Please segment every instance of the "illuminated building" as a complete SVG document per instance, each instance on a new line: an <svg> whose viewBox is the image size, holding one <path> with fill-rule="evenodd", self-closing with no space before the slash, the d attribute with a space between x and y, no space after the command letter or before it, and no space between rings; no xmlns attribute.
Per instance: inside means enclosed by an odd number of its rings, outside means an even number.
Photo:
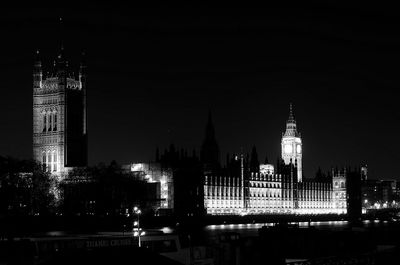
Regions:
<svg viewBox="0 0 400 265"><path fill-rule="evenodd" d="M156 192L159 198L159 202L158 209L172 209L174 201L173 182L173 177L172 170L163 168L161 166L159 163L131 163L130 166L130 171L139 175L139 177L146 181L148 183L158 183L157 188L158 191Z"/></svg>
<svg viewBox="0 0 400 265"><path fill-rule="evenodd" d="M290 103L290 108L289 117L286 124L286 130L284 134L283 132L281 143L281 148L282 158L287 166L291 162L297 165L297 171L298 181L301 182L302 180L302 145L301 136L298 132L296 126L296 121L295 121L292 109L292 105Z"/></svg>
<svg viewBox="0 0 400 265"><path fill-rule="evenodd" d="M225 214L255 214L282 213L305 214L327 214L332 213L341 214L345 214L347 210L346 201L345 176L341 173L335 173L332 178L332 182L318 182L310 180L301 182L297 182L295 173L265 174L258 172L252 172L242 176L229 176L205 175L204 192L204 203L207 213L212 215ZM293 170L297 169L292 165L287 166Z"/></svg>
<svg viewBox="0 0 400 265"><path fill-rule="evenodd" d="M34 65L33 78L33 159L42 164L44 169L52 173L60 175L67 172L68 168L75 167L82 167L87 165L87 123L86 100L86 67L82 62L77 75L68 67L68 62L65 58L62 47L55 61L52 70L44 73L38 51Z"/></svg>
<svg viewBox="0 0 400 265"><path fill-rule="evenodd" d="M274 173L274 166L271 164L261 164L260 167L260 173L266 175L273 175Z"/></svg>
<svg viewBox="0 0 400 265"><path fill-rule="evenodd" d="M226 170L213 170L208 167L204 174L204 206L207 214L216 215L276 214L347 214L346 171L332 170L332 177L324 180L302 179L302 145L300 135L297 131L295 122L291 107L286 127L286 131L283 135L281 144L282 156L275 167L270 164L262 164L257 166L255 162L257 158L254 147L251 159L244 158L243 154L234 156L233 160L228 163ZM213 128L209 119L207 128ZM215 143L215 139L209 142Z"/></svg>

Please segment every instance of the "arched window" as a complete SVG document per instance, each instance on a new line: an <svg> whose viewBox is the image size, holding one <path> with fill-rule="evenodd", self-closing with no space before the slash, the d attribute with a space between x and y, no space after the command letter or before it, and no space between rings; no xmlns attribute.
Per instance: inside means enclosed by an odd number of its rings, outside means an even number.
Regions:
<svg viewBox="0 0 400 265"><path fill-rule="evenodd" d="M47 117L45 113L43 115L43 131L42 129L43 132L47 131Z"/></svg>
<svg viewBox="0 0 400 265"><path fill-rule="evenodd" d="M52 170L52 153L50 152L48 152L48 156L47 161L48 165L47 170L51 172Z"/></svg>
<svg viewBox="0 0 400 265"><path fill-rule="evenodd" d="M46 163L47 164L46 154L47 153L43 152L42 161L43 171L47 170L46 169L46 165L47 167Z"/></svg>
<svg viewBox="0 0 400 265"><path fill-rule="evenodd" d="M53 120L53 131L57 131L57 112L53 112L55 113L52 115L54 115Z"/></svg>
<svg viewBox="0 0 400 265"><path fill-rule="evenodd" d="M53 153L53 171L57 171L57 153L55 150Z"/></svg>
<svg viewBox="0 0 400 265"><path fill-rule="evenodd" d="M52 131L52 113L49 113L48 116L48 131Z"/></svg>
<svg viewBox="0 0 400 265"><path fill-rule="evenodd" d="M345 183L343 181L339 184L341 184L341 188L345 188Z"/></svg>

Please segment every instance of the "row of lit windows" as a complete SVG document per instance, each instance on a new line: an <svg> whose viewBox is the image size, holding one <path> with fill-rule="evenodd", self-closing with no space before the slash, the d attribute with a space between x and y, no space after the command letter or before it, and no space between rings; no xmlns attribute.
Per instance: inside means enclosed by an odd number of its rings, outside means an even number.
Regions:
<svg viewBox="0 0 400 265"><path fill-rule="evenodd" d="M303 198L320 199L330 199L331 197L331 196L330 192L319 193L321 192L316 193L304 192L305 193L300 192L299 194L298 192L298 197Z"/></svg>
<svg viewBox="0 0 400 265"><path fill-rule="evenodd" d="M47 112L42 114L42 132L55 131L59 130L58 129L57 127L58 121L58 116L57 112Z"/></svg>
<svg viewBox="0 0 400 265"><path fill-rule="evenodd" d="M257 193L253 194L250 194L250 197L280 197L280 194L274 193Z"/></svg>
<svg viewBox="0 0 400 265"><path fill-rule="evenodd" d="M338 193L340 192L336 192L335 195L336 198L345 199L345 193L343 192Z"/></svg>
<svg viewBox="0 0 400 265"><path fill-rule="evenodd" d="M261 174L252 175L250 180L257 181L281 181L281 177L280 177L276 175L265 174L265 176L262 172Z"/></svg>
<svg viewBox="0 0 400 265"><path fill-rule="evenodd" d="M345 188L345 182L344 181L340 181L340 188ZM334 187L335 186L337 188L339 188L339 182L335 181Z"/></svg>
<svg viewBox="0 0 400 265"><path fill-rule="evenodd" d="M250 187L266 188L280 188L280 185L279 184L275 184L261 183L250 183Z"/></svg>
<svg viewBox="0 0 400 265"><path fill-rule="evenodd" d="M241 193L239 192L212 192L210 189L206 194L211 197L211 196L215 196L230 197L237 197L241 196Z"/></svg>
<svg viewBox="0 0 400 265"><path fill-rule="evenodd" d="M42 156L42 160L43 170L50 172L54 172L58 170L57 165L58 158L57 153L56 151L50 151L46 152L43 152Z"/></svg>

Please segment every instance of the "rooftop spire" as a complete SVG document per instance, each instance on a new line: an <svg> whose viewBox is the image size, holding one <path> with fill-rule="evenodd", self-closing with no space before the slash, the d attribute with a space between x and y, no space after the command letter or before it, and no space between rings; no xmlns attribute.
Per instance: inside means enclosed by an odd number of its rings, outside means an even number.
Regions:
<svg viewBox="0 0 400 265"><path fill-rule="evenodd" d="M214 126L212 120L211 110L209 110L208 117L207 125L206 130L206 139L213 140L215 139L215 133Z"/></svg>
<svg viewBox="0 0 400 265"><path fill-rule="evenodd" d="M38 48L35 52L35 65L40 66L41 64L40 52Z"/></svg>
<svg viewBox="0 0 400 265"><path fill-rule="evenodd" d="M295 118L294 118L292 105L290 102L289 109L289 116L286 125L286 131L284 134L284 136L293 136L298 137L299 135L297 131Z"/></svg>
<svg viewBox="0 0 400 265"><path fill-rule="evenodd" d="M290 103L289 108L289 114L288 123L296 123L295 119L294 118L293 112L292 103Z"/></svg>
<svg viewBox="0 0 400 265"><path fill-rule="evenodd" d="M63 18L61 17L59 17L59 36L60 50L58 55L58 59L63 59L64 55L64 35Z"/></svg>

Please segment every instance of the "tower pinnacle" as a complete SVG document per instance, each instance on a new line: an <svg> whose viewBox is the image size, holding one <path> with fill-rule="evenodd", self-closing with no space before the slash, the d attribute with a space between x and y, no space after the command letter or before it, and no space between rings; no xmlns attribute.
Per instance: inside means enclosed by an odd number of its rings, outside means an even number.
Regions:
<svg viewBox="0 0 400 265"><path fill-rule="evenodd" d="M299 137L299 135L297 131L295 118L294 118L292 105L290 102L289 109L289 116L286 125L286 130L284 134L284 136L290 136Z"/></svg>
<svg viewBox="0 0 400 265"><path fill-rule="evenodd" d="M211 116L211 111L209 111L208 115L208 119L205 132L205 138L202 145L200 155L200 160L202 161L204 168L205 172L209 172L207 173L213 172L215 173L220 167L220 160L219 155L220 157L219 147L215 137L215 131Z"/></svg>
<svg viewBox="0 0 400 265"><path fill-rule="evenodd" d="M297 168L297 178L300 183L302 180L302 144L301 137L297 130L296 122L293 113L293 108L291 103L289 106L289 115L288 119L286 123L286 130L282 137L281 144L282 158L286 165L294 163Z"/></svg>
<svg viewBox="0 0 400 265"><path fill-rule="evenodd" d="M294 117L293 112L292 103L290 103L289 108L289 113L288 124L289 122L293 123L296 123Z"/></svg>

